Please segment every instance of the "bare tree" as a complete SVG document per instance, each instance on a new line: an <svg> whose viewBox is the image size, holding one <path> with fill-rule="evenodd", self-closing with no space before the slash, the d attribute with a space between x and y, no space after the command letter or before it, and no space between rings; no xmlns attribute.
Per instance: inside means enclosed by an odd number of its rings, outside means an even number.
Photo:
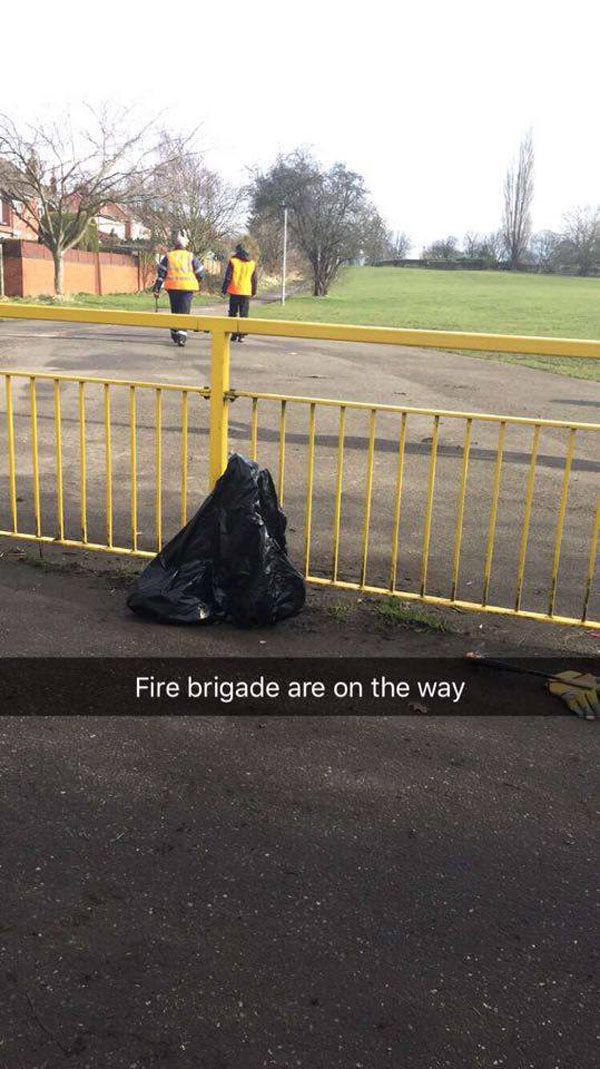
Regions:
<svg viewBox="0 0 600 1069"><path fill-rule="evenodd" d="M251 217L249 223L249 235L254 240L262 271L268 275L280 277L282 273L283 263L283 220L281 212L280 215ZM295 245L288 242L287 255L287 268L288 276L297 275L306 275L307 270L310 266L301 252ZM250 248L244 240L245 247Z"/></svg>
<svg viewBox="0 0 600 1069"><path fill-rule="evenodd" d="M543 230L533 235L531 239L529 252L531 259L541 273L551 273L557 268L560 256L560 251L561 239L559 235L549 230Z"/></svg>
<svg viewBox="0 0 600 1069"><path fill-rule="evenodd" d="M472 232L467 232L463 239L463 248L465 255L468 259L478 259L478 253L481 245L482 239L480 234Z"/></svg>
<svg viewBox="0 0 600 1069"><path fill-rule="evenodd" d="M483 244L481 251L482 257L487 260L491 265L496 264L502 259L503 246L503 242L501 230L497 230L484 235Z"/></svg>
<svg viewBox="0 0 600 1069"><path fill-rule="evenodd" d="M388 254L391 259L400 260L405 259L412 246L412 242L409 236L404 232L397 231L390 234Z"/></svg>
<svg viewBox="0 0 600 1069"><path fill-rule="evenodd" d="M502 233L504 248L511 270L517 270L526 253L531 233L531 208L534 190L534 154L531 130L522 138L517 159L508 169L504 181L504 206L502 228Z"/></svg>
<svg viewBox="0 0 600 1069"><path fill-rule="evenodd" d="M362 262L372 265L390 258L391 250L392 236L384 221L375 207L370 204L365 210L363 220L363 232L360 253Z"/></svg>
<svg viewBox="0 0 600 1069"><path fill-rule="evenodd" d="M460 254L459 244L457 238L453 236L435 241L429 246L422 250L422 258L447 262L459 258Z"/></svg>
<svg viewBox="0 0 600 1069"><path fill-rule="evenodd" d="M157 166L154 122L132 128L132 115L126 108L116 112L104 105L100 110L85 109L83 121L75 126L70 113L61 114L52 124L40 121L20 126L8 115L0 114L0 187L11 200L15 213L37 231L39 240L50 250L54 263L55 292L59 296L64 293L64 254L79 243L89 230L90 223L103 207L111 203L125 205L142 201Z"/></svg>
<svg viewBox="0 0 600 1069"><path fill-rule="evenodd" d="M481 261L487 266L493 266L497 264L501 254L502 242L501 238L498 233L482 234L470 232L464 236L463 243L463 250L467 259Z"/></svg>
<svg viewBox="0 0 600 1069"><path fill-rule="evenodd" d="M587 206L576 208L566 214L563 219L563 227L560 237L559 255L562 263L576 267L580 275L584 276L589 274L594 266L600 261L600 209Z"/></svg>
<svg viewBox="0 0 600 1069"><path fill-rule="evenodd" d="M299 149L287 156L280 156L266 173L255 172L249 191L253 221L280 218L285 204L288 209L289 232L292 244L308 262L313 276L313 292L315 296L326 295L342 264L354 260L360 253L368 224L370 204L363 178L339 162L325 171L306 150Z"/></svg>
<svg viewBox="0 0 600 1069"><path fill-rule="evenodd" d="M283 242L282 229L282 220L275 217L251 217L249 224L249 232L257 246L262 270L270 273L275 273L281 271Z"/></svg>
<svg viewBox="0 0 600 1069"><path fill-rule="evenodd" d="M160 165L153 177L151 196L145 190L137 212L158 241L168 244L177 232L185 233L193 250L201 256L221 245L239 225L243 197L241 191L224 181L221 176L207 166L202 151L190 147L186 139L171 135L163 131L159 149Z"/></svg>

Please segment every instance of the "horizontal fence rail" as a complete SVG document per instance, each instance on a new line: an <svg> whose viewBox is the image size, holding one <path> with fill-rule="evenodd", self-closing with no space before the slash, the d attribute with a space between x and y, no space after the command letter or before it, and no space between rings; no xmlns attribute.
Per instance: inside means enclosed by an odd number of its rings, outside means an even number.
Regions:
<svg viewBox="0 0 600 1069"><path fill-rule="evenodd" d="M518 353L593 359L600 357L600 341L361 327L0 304L0 318L43 319L139 328L186 329L211 334L211 388L170 383L45 373L23 369L0 371L0 454L5 457L4 473L0 467L0 536L149 559L186 521L223 470L230 450L237 449L270 468L289 517L290 548L310 583L436 605L591 628L600 626L600 595L595 586L600 534L600 424L261 392L229 387L229 339L232 332L269 337Z"/></svg>
<svg viewBox="0 0 600 1069"><path fill-rule="evenodd" d="M259 336L294 338L443 349L506 353L554 357L558 356L582 359L600 359L600 340L594 340L434 330L377 327L269 320L231 318L199 315L181 316L164 313L157 315L153 313L79 308L62 308L45 305L0 304L0 319L27 319L160 329L186 329L190 331L228 334L241 332Z"/></svg>

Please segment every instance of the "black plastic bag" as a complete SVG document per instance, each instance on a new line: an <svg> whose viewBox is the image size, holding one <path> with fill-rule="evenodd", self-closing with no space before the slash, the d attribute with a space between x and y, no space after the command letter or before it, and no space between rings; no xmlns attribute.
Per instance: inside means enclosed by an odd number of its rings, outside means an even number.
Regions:
<svg viewBox="0 0 600 1069"><path fill-rule="evenodd" d="M287 558L285 533L287 521L280 507L270 473L237 454L233 454L224 473L209 496L191 520L162 550L143 571L126 603L136 613L163 623L206 623L227 618L240 627L270 624L298 612L305 603L305 581Z"/></svg>

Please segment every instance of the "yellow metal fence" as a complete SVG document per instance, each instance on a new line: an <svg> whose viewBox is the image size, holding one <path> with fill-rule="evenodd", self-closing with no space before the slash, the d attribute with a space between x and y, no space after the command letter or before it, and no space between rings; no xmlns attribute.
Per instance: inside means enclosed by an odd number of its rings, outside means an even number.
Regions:
<svg viewBox="0 0 600 1069"><path fill-rule="evenodd" d="M600 427L592 424L287 396L263 394L242 390L231 393L238 403L247 403L248 454L269 464L275 475L278 492L291 514L303 516L302 563L307 578L314 583L460 608L587 626L598 626L589 616L600 528L600 498L597 489L600 466ZM302 443L301 455L290 454L289 439Z"/></svg>
<svg viewBox="0 0 600 1069"><path fill-rule="evenodd" d="M209 398L209 389L160 383L15 371L0 373L5 405L4 432L7 463L7 489L0 506L0 535L22 539L151 558L163 545L165 469L177 507L169 515L169 528L187 523L190 494L190 410L196 427L203 422L208 436L208 414L197 402ZM175 454L172 442L166 457L164 416L167 411L178 436ZM151 516L150 530L140 530L140 488L145 489L145 513ZM196 471L192 486L196 497L205 487L205 468ZM148 469L142 472L142 460L150 458ZM145 549L139 535L145 535Z"/></svg>
<svg viewBox="0 0 600 1069"><path fill-rule="evenodd" d="M157 328L180 326L211 333L211 387L11 370L2 370L4 415L0 420L0 446L7 460L0 498L0 535L149 558L185 522L202 497L225 467L229 450L235 448L270 466L289 517L291 549L311 583L435 604L587 627L600 627L600 607L594 584L600 534L600 424L273 394L230 388L229 333L240 329L252 335L600 358L600 342L273 322L2 305L0 316Z"/></svg>

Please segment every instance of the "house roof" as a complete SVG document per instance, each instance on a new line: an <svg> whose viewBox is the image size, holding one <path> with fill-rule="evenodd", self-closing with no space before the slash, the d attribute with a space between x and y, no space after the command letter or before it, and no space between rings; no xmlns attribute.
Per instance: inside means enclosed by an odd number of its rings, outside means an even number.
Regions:
<svg viewBox="0 0 600 1069"><path fill-rule="evenodd" d="M98 215L102 217L116 222L125 223L134 219L125 209L118 205L113 203L106 205L99 211Z"/></svg>

